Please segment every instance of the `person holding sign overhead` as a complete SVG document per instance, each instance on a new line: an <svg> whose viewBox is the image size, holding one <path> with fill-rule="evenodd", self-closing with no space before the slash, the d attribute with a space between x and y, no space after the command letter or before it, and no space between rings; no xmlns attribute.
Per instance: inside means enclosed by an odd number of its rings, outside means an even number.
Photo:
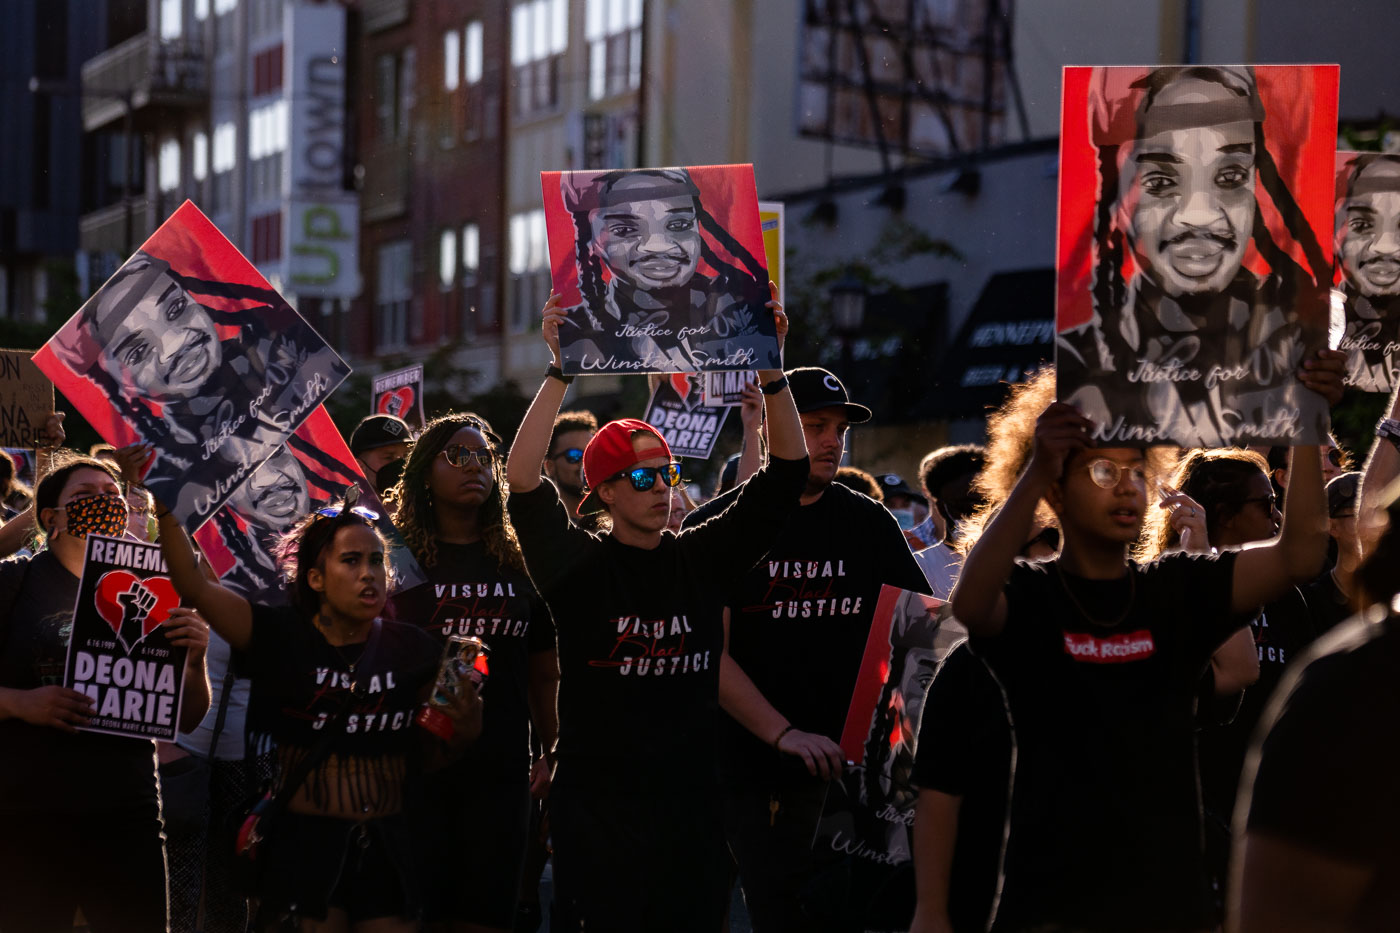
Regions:
<svg viewBox="0 0 1400 933"><path fill-rule="evenodd" d="M342 502L305 516L281 541L277 558L286 571L292 606L261 606L206 578L198 569L190 542L171 513L160 508L160 544L176 589L208 617L214 630L241 654L255 691L248 726L254 741L276 743L279 767L271 811L258 826L265 848L258 854L260 925L286 918L301 924L300 929L363 929L371 921L376 932L416 930L421 898L406 810L422 769L455 755L481 732L480 703L473 688L449 697L445 709L453 728L451 741L440 740L414 724L438 673L441 646L413 626L380 620L388 594L387 545L374 525L379 515L355 504L359 488L352 486Z"/></svg>
<svg viewBox="0 0 1400 933"><path fill-rule="evenodd" d="M128 510L117 471L108 463L75 454L58 462L36 489L35 510L44 544L34 555L0 562L0 748L7 766L0 768L0 928L7 933L44 932L71 926L76 909L81 908L93 932L163 930L167 919L165 865L152 741L79 731L97 711L86 694L61 686L88 535L123 536ZM172 647L187 649L180 728L197 726L210 703L204 661L209 629L194 609L174 608L162 626Z"/></svg>
<svg viewBox="0 0 1400 933"><path fill-rule="evenodd" d="M706 524L678 535L666 531L672 489L680 482L680 470L663 439L650 425L636 419L608 422L588 444L582 457L587 493L577 511L605 513L611 531L595 536L572 525L552 483L543 482L540 471L569 378L562 373L559 331L567 313L555 294L544 307L543 335L554 361L516 436L507 464L508 506L528 572L555 619L560 667L558 763L550 798L558 930L714 931L720 928L727 898L717 765L719 664L723 646L723 581L743 573L760 558L802 494L809 468L802 430L781 370L762 371L772 457L730 509ZM778 334L786 334L787 318L778 311Z"/></svg>

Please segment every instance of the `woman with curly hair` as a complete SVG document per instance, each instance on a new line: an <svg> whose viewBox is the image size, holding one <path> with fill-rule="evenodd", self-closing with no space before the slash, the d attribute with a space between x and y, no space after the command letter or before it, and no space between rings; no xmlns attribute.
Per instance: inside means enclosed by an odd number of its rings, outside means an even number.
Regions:
<svg viewBox="0 0 1400 933"><path fill-rule="evenodd" d="M498 452L499 440L486 421L470 413L451 413L430 421L412 448L393 494L399 503L395 523L432 584L406 593L395 606L399 618L420 626L438 640L454 635L480 638L488 648L491 675L484 687L484 730L470 757L431 777L425 810L433 820L421 828L430 866L428 920L452 931L509 930L513 927L527 838L531 791L542 795L550 782L548 766L557 729L555 711L558 669L552 623L525 571L520 548L504 506L507 490ZM546 756L532 765L530 742L532 724Z"/></svg>

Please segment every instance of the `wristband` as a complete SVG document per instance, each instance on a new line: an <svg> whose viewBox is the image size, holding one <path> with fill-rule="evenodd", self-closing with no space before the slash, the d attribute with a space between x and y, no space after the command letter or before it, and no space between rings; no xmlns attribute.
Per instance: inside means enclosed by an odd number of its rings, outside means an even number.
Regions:
<svg viewBox="0 0 1400 933"><path fill-rule="evenodd" d="M571 384L576 377L572 375L567 375L557 366L551 363L546 370L546 378L554 378L560 381L566 385Z"/></svg>
<svg viewBox="0 0 1400 933"><path fill-rule="evenodd" d="M785 374L778 379L762 386L761 390L763 394L771 396L776 394L788 386L788 380Z"/></svg>
<svg viewBox="0 0 1400 933"><path fill-rule="evenodd" d="M776 749L778 748L782 738L790 732L795 731L795 725L789 724L776 736L772 742L772 746Z"/></svg>
<svg viewBox="0 0 1400 933"><path fill-rule="evenodd" d="M1384 418L1377 423L1376 434L1378 438L1383 438L1400 452L1400 420L1389 418Z"/></svg>

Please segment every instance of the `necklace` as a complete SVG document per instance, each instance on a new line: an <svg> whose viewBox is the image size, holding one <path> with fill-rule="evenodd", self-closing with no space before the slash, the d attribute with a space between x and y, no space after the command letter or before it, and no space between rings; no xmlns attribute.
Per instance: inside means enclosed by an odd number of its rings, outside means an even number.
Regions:
<svg viewBox="0 0 1400 933"><path fill-rule="evenodd" d="M316 625L321 630L322 636L344 664L350 676L350 682L349 687L352 693L356 692L357 684L355 677L356 669L359 662L363 657L363 646L366 642L347 642L347 644L359 644L362 648L361 654L352 661L344 652L341 645L334 644L326 636L326 631L330 627L322 623L318 613L316 620Z"/></svg>
<svg viewBox="0 0 1400 933"><path fill-rule="evenodd" d="M1118 616L1110 621L1099 620L1088 612L1080 602L1069 585L1065 575L1061 569L1059 560L1054 560L1052 564L1056 576L1069 599L1081 616L1091 624L1103 628L1115 628L1123 622L1132 610L1135 600L1135 574L1130 566L1128 575L1129 592L1126 604Z"/></svg>

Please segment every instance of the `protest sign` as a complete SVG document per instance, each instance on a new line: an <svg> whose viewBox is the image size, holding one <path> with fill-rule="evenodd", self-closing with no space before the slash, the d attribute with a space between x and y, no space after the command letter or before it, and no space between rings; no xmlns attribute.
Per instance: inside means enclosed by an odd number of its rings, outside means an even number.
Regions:
<svg viewBox="0 0 1400 933"><path fill-rule="evenodd" d="M53 384L32 361L32 351L18 350L0 350L0 448L36 448L40 442L40 435L48 418L54 411Z"/></svg>
<svg viewBox="0 0 1400 933"><path fill-rule="evenodd" d="M1304 361L1325 347L1333 264L1331 231L1338 67L1312 66L1069 67L1064 71L1057 269L1057 398L1077 405L1096 425L1092 440L1100 446L1165 443L1191 446L1318 444L1325 442L1329 425L1326 401L1295 378Z"/></svg>
<svg viewBox="0 0 1400 933"><path fill-rule="evenodd" d="M770 280L777 286L779 303L783 302L785 294L785 208L783 202L758 201L758 206L766 263Z"/></svg>
<svg viewBox="0 0 1400 933"><path fill-rule="evenodd" d="M867 903L866 911L898 912L913 909L913 876L907 869L912 857L912 830L917 789L910 784L923 701L939 661L967 633L955 625L944 634L944 601L886 585L881 589L840 743L847 762L840 779L830 783L812 846L852 856L852 903ZM867 915L867 928L883 928L889 924ZM873 904L875 891L880 891L879 904Z"/></svg>
<svg viewBox="0 0 1400 933"><path fill-rule="evenodd" d="M644 419L661 433L674 456L706 459L711 455L720 430L730 409L726 407L709 407L702 403L703 392L700 375L682 374L670 374L659 382L649 402Z"/></svg>
<svg viewBox="0 0 1400 933"><path fill-rule="evenodd" d="M14 479L26 486L32 488L36 480L36 463L35 450L31 448L15 448L7 447L3 449L11 458L15 465Z"/></svg>
<svg viewBox="0 0 1400 933"><path fill-rule="evenodd" d="M390 544L391 593L426 582L426 576L403 541L326 410L320 406L280 449L239 486L216 516L194 535L222 582L254 602L276 605L287 604L290 595L282 587L280 567L271 550L276 541L298 521L316 509L336 504L350 485L358 484L361 491L358 503L380 514L375 524Z"/></svg>
<svg viewBox="0 0 1400 933"><path fill-rule="evenodd" d="M143 480L153 494L191 532L214 514L236 487L270 457L349 373L349 367L190 201L186 201L35 355L34 361L106 441L119 447L143 441L153 444L157 454Z"/></svg>
<svg viewBox="0 0 1400 933"><path fill-rule="evenodd" d="M1390 393L1400 379L1400 154L1338 151L1336 157L1334 236L1336 270L1334 300L1341 304L1343 323L1338 349L1347 352L1345 383L1366 392Z"/></svg>
<svg viewBox="0 0 1400 933"><path fill-rule="evenodd" d="M375 414L387 414L401 418L415 430L421 430L426 423L423 408L423 368L420 364L376 376L373 381L371 411Z"/></svg>
<svg viewBox="0 0 1400 933"><path fill-rule="evenodd" d="M177 733L187 649L171 646L161 625L180 603L158 546L132 539L89 535L86 539L85 561L74 612L63 684L92 698L95 716L80 730L144 739L173 741Z"/></svg>
<svg viewBox="0 0 1400 933"><path fill-rule="evenodd" d="M628 373L781 368L775 324L771 308L764 245L751 165L541 173L553 286L569 315L559 331L565 373L573 374Z"/></svg>
<svg viewBox="0 0 1400 933"><path fill-rule="evenodd" d="M758 382L758 375L755 370L741 371L709 372L704 374L703 404L712 407L735 406L742 402L744 388L749 384Z"/></svg>

